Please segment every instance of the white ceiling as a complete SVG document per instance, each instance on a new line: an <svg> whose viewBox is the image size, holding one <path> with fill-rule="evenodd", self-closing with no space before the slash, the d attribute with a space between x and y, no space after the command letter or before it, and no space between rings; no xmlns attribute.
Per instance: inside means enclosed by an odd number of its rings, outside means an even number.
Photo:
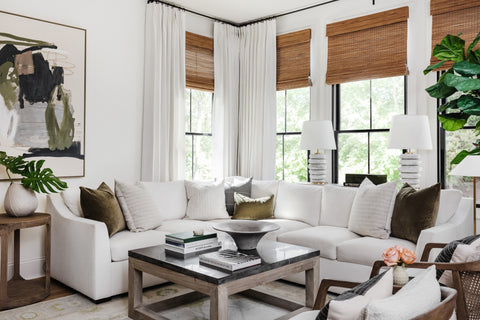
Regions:
<svg viewBox="0 0 480 320"><path fill-rule="evenodd" d="M308 7L314 5L329 2L329 0L169 0L168 3L206 15L222 20L232 22L236 24L241 24L255 20L281 14Z"/></svg>

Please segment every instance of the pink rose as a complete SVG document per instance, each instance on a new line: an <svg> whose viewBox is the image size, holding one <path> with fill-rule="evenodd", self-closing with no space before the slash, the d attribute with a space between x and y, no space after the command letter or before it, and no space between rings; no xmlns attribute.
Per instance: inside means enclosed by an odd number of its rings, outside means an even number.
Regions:
<svg viewBox="0 0 480 320"><path fill-rule="evenodd" d="M400 258L400 254L397 248L396 247L393 247L389 248L384 251L382 256L386 265L388 266L392 266L396 265Z"/></svg>
<svg viewBox="0 0 480 320"><path fill-rule="evenodd" d="M416 260L416 256L414 252L408 249L405 249L405 247L401 253L400 252L400 257L404 264L411 264Z"/></svg>

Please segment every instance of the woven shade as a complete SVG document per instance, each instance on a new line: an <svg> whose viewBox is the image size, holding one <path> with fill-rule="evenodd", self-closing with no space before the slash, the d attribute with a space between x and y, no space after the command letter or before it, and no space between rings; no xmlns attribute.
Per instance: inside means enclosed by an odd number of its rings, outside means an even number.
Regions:
<svg viewBox="0 0 480 320"><path fill-rule="evenodd" d="M461 38L465 40L466 49L474 39L480 30L480 1L468 0L458 0L454 1L438 0L431 0L432 28L432 52L435 45L439 44L444 37L448 34L455 35L462 33ZM449 69L454 64L449 62L436 69L437 71ZM438 59L432 56L431 59L431 64L439 63ZM480 48L480 43L476 48L476 49Z"/></svg>
<svg viewBox="0 0 480 320"><path fill-rule="evenodd" d="M299 31L282 35L276 36L277 48L277 90L285 90L309 86L311 85L310 78L310 48L311 30L309 29Z"/></svg>
<svg viewBox="0 0 480 320"><path fill-rule="evenodd" d="M213 45L213 39L192 33L186 32L186 50L185 54L186 80L186 87L192 89L196 89L208 91L214 91L214 68Z"/></svg>
<svg viewBox="0 0 480 320"><path fill-rule="evenodd" d="M391 10L327 25L328 49L328 58L326 84L338 84L347 82L404 75L408 73L407 64L407 20L409 15L408 6Z"/></svg>

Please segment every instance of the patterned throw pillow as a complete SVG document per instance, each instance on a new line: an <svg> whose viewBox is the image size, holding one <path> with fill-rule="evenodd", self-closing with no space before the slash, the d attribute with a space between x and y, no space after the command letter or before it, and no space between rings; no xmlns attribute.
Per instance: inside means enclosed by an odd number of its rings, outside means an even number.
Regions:
<svg viewBox="0 0 480 320"><path fill-rule="evenodd" d="M330 300L322 309L316 318L316 320L354 320L358 318L362 310L371 300L386 298L392 296L393 280L393 268L389 268L388 270L374 277L350 290L343 293L334 299Z"/></svg>

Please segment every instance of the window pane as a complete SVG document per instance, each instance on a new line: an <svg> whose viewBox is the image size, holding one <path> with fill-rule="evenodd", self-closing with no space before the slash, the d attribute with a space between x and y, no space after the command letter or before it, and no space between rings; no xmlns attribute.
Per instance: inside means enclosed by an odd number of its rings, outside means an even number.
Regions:
<svg viewBox="0 0 480 320"><path fill-rule="evenodd" d="M208 180L212 178L212 136L194 136L194 155L193 159L194 163L194 174L193 179L198 180Z"/></svg>
<svg viewBox="0 0 480 320"><path fill-rule="evenodd" d="M191 132L190 121L191 118L190 113L190 89L185 89L185 131L187 132Z"/></svg>
<svg viewBox="0 0 480 320"><path fill-rule="evenodd" d="M286 109L287 121L287 132L301 132L302 124L304 121L309 120L310 108L310 87L304 87L306 88L293 89L287 91L287 105Z"/></svg>
<svg viewBox="0 0 480 320"><path fill-rule="evenodd" d="M193 136L189 135L186 135L185 138L185 178L191 180L193 180L192 171L192 155L193 157L192 148L192 142Z"/></svg>
<svg viewBox="0 0 480 320"><path fill-rule="evenodd" d="M399 178L399 174L398 170L399 164L399 156L402 150L396 149L387 149L388 132L380 132L376 133L370 133L370 155L371 159L370 172L372 174L387 174L387 181L393 181Z"/></svg>
<svg viewBox="0 0 480 320"><path fill-rule="evenodd" d="M368 133L338 133L338 181L341 185L345 180L345 173L359 173L368 174Z"/></svg>
<svg viewBox="0 0 480 320"><path fill-rule="evenodd" d="M277 135L276 148L276 166L275 168L276 180L282 180L284 179L283 174L283 164L284 166L283 157L283 150L284 152L283 145L283 135Z"/></svg>
<svg viewBox="0 0 480 320"><path fill-rule="evenodd" d="M404 76L372 80L372 129L384 129L389 128L392 116L396 114L404 114Z"/></svg>
<svg viewBox="0 0 480 320"><path fill-rule="evenodd" d="M307 181L307 152L300 149L300 135L286 135L284 138L284 181L294 182Z"/></svg>
<svg viewBox="0 0 480 320"><path fill-rule="evenodd" d="M285 99L286 91L277 91L276 96L277 100L276 104L277 108L277 129L277 133L284 132L285 132L286 128L285 127Z"/></svg>
<svg viewBox="0 0 480 320"><path fill-rule="evenodd" d="M466 124L466 126L475 126L480 119L480 116L470 116Z"/></svg>
<svg viewBox="0 0 480 320"><path fill-rule="evenodd" d="M340 101L341 105L340 112L340 130L369 129L370 127L370 80L361 81L342 84L340 87Z"/></svg>
<svg viewBox="0 0 480 320"><path fill-rule="evenodd" d="M212 94L211 92L196 90L192 90L192 128L191 132L202 133L211 133L211 126L212 104Z"/></svg>

